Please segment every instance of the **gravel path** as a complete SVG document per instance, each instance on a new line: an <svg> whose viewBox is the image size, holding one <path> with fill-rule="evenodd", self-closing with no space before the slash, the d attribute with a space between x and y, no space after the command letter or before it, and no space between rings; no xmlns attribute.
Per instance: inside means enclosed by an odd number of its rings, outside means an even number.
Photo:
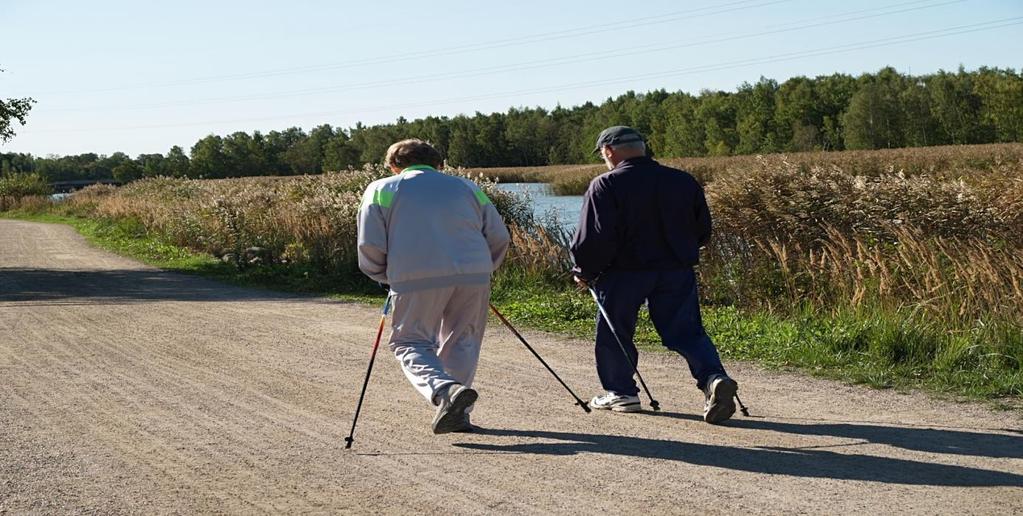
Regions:
<svg viewBox="0 0 1023 516"><path fill-rule="evenodd" d="M638 414L583 413L526 350L501 325L491 322L476 383L481 396L473 418L486 432L435 436L428 429L433 410L408 386L395 361L384 352L379 356L352 451L343 447L379 316L377 309L329 300L244 289L158 270L93 248L67 226L0 220L0 513L556 513L951 513L1006 514L1023 512L1023 427L1019 413L993 411L982 405L939 401L923 395L878 391L737 364L728 364L755 416L712 427L699 421L703 395L692 388L684 362L669 354L643 354L641 368L664 411ZM528 332L532 344L584 399L598 392L590 343Z"/></svg>

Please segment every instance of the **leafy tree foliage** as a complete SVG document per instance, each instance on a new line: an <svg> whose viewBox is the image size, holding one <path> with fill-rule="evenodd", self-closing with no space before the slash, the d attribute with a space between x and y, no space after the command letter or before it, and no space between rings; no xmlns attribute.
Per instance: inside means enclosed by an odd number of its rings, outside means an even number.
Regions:
<svg viewBox="0 0 1023 516"><path fill-rule="evenodd" d="M27 98L8 98L5 100L0 97L0 143L5 143L11 140L15 134L12 126L12 122L16 121L21 125L26 124L26 117L32 106L34 99L25 97ZM0 73L4 70L0 68Z"/></svg>

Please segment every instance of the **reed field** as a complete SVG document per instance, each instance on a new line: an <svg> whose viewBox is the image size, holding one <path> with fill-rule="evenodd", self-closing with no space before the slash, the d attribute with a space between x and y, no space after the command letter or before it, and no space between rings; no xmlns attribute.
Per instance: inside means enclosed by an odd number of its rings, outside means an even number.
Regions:
<svg viewBox="0 0 1023 516"><path fill-rule="evenodd" d="M208 254L243 269L260 265L293 269L343 280L353 287L367 282L358 270L356 250L356 220L362 193L370 182L391 173L382 167L367 166L361 169L313 176L267 177L208 180L157 178L136 181L123 187L97 185L84 189L52 208L58 213L94 219L126 221L160 237L168 243ZM497 190L494 182L475 177L513 227L528 227L533 213L526 201Z"/></svg>
<svg viewBox="0 0 1023 516"><path fill-rule="evenodd" d="M996 399L1021 399L1023 387L1023 144L668 160L669 164L693 171L704 184L715 222L715 233L699 267L707 328L726 357L790 366L878 386L925 386L940 391ZM355 220L362 192L370 181L388 174L382 167L369 167L314 176L204 180L157 178L137 181L122 187L97 186L86 189L55 205L28 196L19 201L22 212L45 212L135 227L136 234L217 257L237 270L311 278L308 289L370 292L374 286L357 271ZM513 317L542 328L584 335L593 329L594 312L590 302L571 287L566 235L556 224L535 219L527 200L497 190L493 179L585 185L603 166L460 170L481 184L507 220L514 236L508 262L495 279L495 300ZM657 342L651 327L644 321L636 336L641 343Z"/></svg>

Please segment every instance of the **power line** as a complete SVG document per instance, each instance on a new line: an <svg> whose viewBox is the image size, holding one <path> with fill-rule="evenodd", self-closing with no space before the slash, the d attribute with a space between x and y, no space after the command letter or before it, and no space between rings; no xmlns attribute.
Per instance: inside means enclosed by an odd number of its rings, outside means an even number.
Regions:
<svg viewBox="0 0 1023 516"><path fill-rule="evenodd" d="M288 119L358 113L364 113L450 104L471 101L488 100L573 90L591 87L626 83L641 79L672 77L714 71L821 56L926 40L1015 26L1023 24L1023 17L1012 17L974 24L964 25L825 48L760 57L710 65L706 65L631 76L624 79L611 79L573 83L550 87L444 99L422 102L373 107L364 109L311 112L277 116L175 124L161 124L125 127L39 131L31 131L31 133L56 133L135 130L213 125Z"/></svg>
<svg viewBox="0 0 1023 516"><path fill-rule="evenodd" d="M96 93L169 87L193 84L240 80L361 67L365 66L419 60L430 57L445 56L584 36L601 33L611 28L618 30L668 23L681 19L698 18L789 2L793 0L741 0L719 5L671 12L660 15L635 18L630 21L606 23L570 29L445 48L355 60L337 63L304 66L243 73L193 78L189 79L84 90L71 90L44 92L36 94L71 94Z"/></svg>
<svg viewBox="0 0 1023 516"><path fill-rule="evenodd" d="M805 23L811 21L822 21L832 18L836 18L871 12L881 9L888 9L900 7L904 7L917 4L926 3L932 0L915 0L908 2L884 6L879 8L877 7L831 14L798 20L795 20L764 26L768 29L778 28Z"/></svg>
<svg viewBox="0 0 1023 516"><path fill-rule="evenodd" d="M445 80L469 78L514 71L521 71L600 60L695 47L796 31L934 8L962 2L966 0L948 0L936 3L931 0L916 0L881 8L859 10L825 16L826 21L793 26L789 23L787 28L740 34L692 42L663 46L651 44L608 51L593 52L568 56L452 73L437 74L404 79L392 79L351 84L294 90L256 95L219 97L124 106L105 106L81 108L63 108L43 109L49 113L59 112L120 111L183 107L295 97L326 93L333 93L395 85L404 85Z"/></svg>

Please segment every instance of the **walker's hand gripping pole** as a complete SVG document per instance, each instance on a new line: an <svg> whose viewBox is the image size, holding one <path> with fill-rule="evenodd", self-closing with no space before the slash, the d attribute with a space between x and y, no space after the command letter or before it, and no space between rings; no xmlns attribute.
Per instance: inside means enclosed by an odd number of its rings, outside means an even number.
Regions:
<svg viewBox="0 0 1023 516"><path fill-rule="evenodd" d="M574 398L577 404L587 413L592 412L587 403L580 399L528 343L524 338L498 310L492 303L490 307L493 312L525 346Z"/></svg>
<svg viewBox="0 0 1023 516"><path fill-rule="evenodd" d="M389 293L384 304L376 338L372 351L368 367L360 395L352 423L351 430L349 436L345 438L346 444L345 449L351 449L354 439L354 433L356 425L361 409L375 359L387 316L391 306L391 296Z"/></svg>
<svg viewBox="0 0 1023 516"><path fill-rule="evenodd" d="M654 399L646 385L644 380L638 370L638 367L629 354L611 322L609 315L600 302L594 289L590 286L589 290L597 306L599 311L615 339L619 345L626 359L632 368L642 387L650 400L650 405L653 410L659 411L659 402Z"/></svg>

